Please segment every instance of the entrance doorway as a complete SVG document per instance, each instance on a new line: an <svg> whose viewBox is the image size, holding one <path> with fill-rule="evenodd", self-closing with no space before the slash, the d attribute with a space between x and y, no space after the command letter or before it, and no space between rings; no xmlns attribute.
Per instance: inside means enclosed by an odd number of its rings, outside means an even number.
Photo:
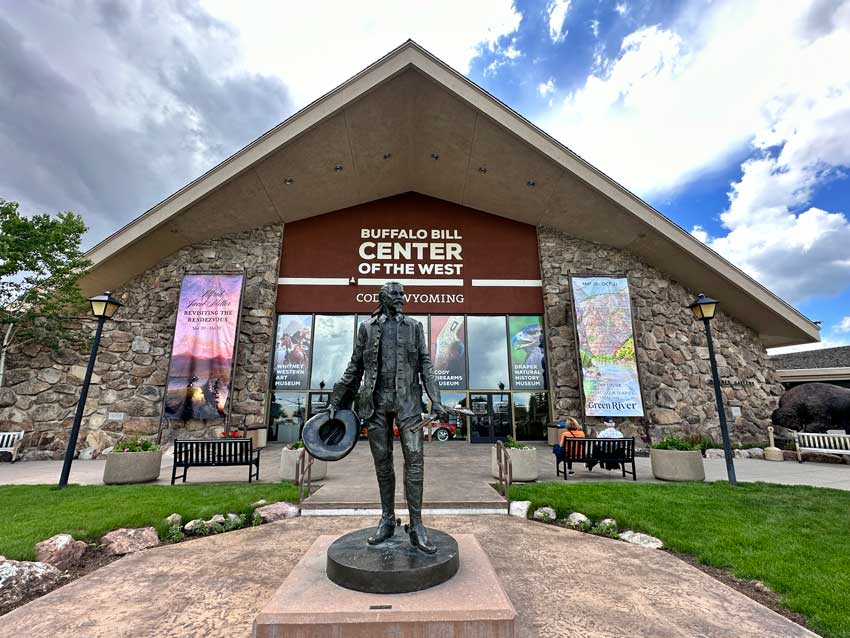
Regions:
<svg viewBox="0 0 850 638"><path fill-rule="evenodd" d="M475 416L470 417L471 425L471 443L492 443L498 440L503 440L512 433L511 402L510 393L470 393L470 408Z"/></svg>

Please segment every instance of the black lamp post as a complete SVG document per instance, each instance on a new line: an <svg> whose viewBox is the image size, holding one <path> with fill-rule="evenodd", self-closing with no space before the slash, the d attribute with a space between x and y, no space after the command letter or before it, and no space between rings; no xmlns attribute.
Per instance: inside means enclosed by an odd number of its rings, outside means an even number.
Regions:
<svg viewBox="0 0 850 638"><path fill-rule="evenodd" d="M89 299L92 315L98 318L98 323L89 360L75 414L58 486L59 490L66 487L68 480L85 405L104 323L106 319L110 319L122 304L111 296L111 292L107 291L103 295L99 295Z"/></svg>
<svg viewBox="0 0 850 638"><path fill-rule="evenodd" d="M704 322L716 401L719 417L729 484L733 486L737 486L732 452L719 378L715 357L710 326L710 322L714 317L719 302L700 293L695 301L689 307L697 318Z"/></svg>

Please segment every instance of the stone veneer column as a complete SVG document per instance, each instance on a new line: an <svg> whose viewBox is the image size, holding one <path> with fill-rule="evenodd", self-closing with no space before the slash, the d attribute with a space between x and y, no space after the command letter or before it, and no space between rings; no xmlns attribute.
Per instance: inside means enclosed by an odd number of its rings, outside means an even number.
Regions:
<svg viewBox="0 0 850 638"><path fill-rule="evenodd" d="M571 237L554 229L540 227L538 231L554 414L556 420L570 416L581 417L581 405L571 292L569 288L569 274L627 275L633 304L636 347L646 418L625 420L624 431L649 443L670 435L706 434L720 441L719 424L709 366L707 345L702 323L695 320L687 306L697 295L625 251ZM712 323L717 359L726 406L740 408L741 416L729 420L733 440L744 443L766 442L770 415L783 391L765 349L753 331L722 312L722 299L721 310ZM594 424L599 420L591 418L587 421Z"/></svg>
<svg viewBox="0 0 850 638"><path fill-rule="evenodd" d="M244 415L248 423L262 422L265 416L265 401L272 348L279 260L284 226L280 223L184 247L113 292L125 305L105 327L79 438L78 449L91 448L100 452L127 434L153 438L158 430L182 274L189 272L244 271L246 275L238 348L231 393L233 421L239 423ZM13 350L8 359L5 387L0 388L0 430L26 430L24 458L62 458L89 353L68 351L54 352L33 345ZM185 425L177 421L179 436L202 437L214 434L221 426L192 420ZM83 318L82 329L93 332L94 322ZM124 413L124 420L109 420L110 414Z"/></svg>

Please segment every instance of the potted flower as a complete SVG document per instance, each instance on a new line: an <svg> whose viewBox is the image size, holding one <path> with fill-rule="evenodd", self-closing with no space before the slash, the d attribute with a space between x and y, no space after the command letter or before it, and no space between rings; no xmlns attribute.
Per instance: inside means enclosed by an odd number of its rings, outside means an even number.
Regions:
<svg viewBox="0 0 850 638"><path fill-rule="evenodd" d="M161 447L148 440L137 438L120 440L107 455L103 478L103 484L123 484L148 482L157 480L159 476L162 458L162 452Z"/></svg>
<svg viewBox="0 0 850 638"><path fill-rule="evenodd" d="M281 480L296 481L296 471L298 459L304 447L303 441L299 440L284 445L281 451L280 476ZM311 470L311 480L319 480L324 478L327 474L327 462L319 460L314 458ZM306 457L309 463L309 452Z"/></svg>
<svg viewBox="0 0 850 638"><path fill-rule="evenodd" d="M537 461L537 448L517 442L513 437L507 436L504 445L511 461L512 473L512 481L519 482L527 482L537 480L539 473ZM497 449L494 445L491 449L491 472L494 478L499 478L499 473L497 458Z"/></svg>
<svg viewBox="0 0 850 638"><path fill-rule="evenodd" d="M650 454L652 473L655 478L666 481L703 481L705 477L701 450L687 441L678 438L670 437L663 440L651 447Z"/></svg>

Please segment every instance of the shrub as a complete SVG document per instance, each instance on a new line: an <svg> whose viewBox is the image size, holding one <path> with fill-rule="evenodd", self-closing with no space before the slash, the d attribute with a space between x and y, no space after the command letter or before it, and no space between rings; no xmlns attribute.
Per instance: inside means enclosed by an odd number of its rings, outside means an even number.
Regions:
<svg viewBox="0 0 850 638"><path fill-rule="evenodd" d="M113 449L113 452L131 452L154 451L160 450L162 448L151 441L138 438L132 438L130 439L123 439L116 444Z"/></svg>
<svg viewBox="0 0 850 638"><path fill-rule="evenodd" d="M507 436L503 446L508 449L530 449L530 446L528 446L523 443L518 442L511 436Z"/></svg>
<svg viewBox="0 0 850 638"><path fill-rule="evenodd" d="M286 448L292 450L296 450L301 449L305 446L302 440L297 440L286 444Z"/></svg>
<svg viewBox="0 0 850 638"><path fill-rule="evenodd" d="M710 436L702 434L693 434L686 437L685 440L692 445L694 449L701 449L703 452L708 449L723 449L722 443L715 442Z"/></svg>
<svg viewBox="0 0 850 638"><path fill-rule="evenodd" d="M679 438L669 437L653 445L651 448L663 450L672 450L689 451L699 449L687 441Z"/></svg>

